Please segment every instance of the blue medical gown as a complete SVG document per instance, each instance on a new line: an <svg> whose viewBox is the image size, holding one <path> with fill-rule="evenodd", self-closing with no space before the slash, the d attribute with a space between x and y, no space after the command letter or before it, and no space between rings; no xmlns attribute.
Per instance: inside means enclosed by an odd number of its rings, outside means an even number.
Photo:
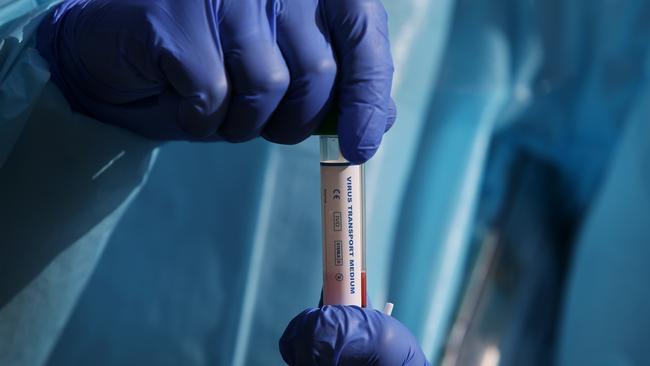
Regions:
<svg viewBox="0 0 650 366"><path fill-rule="evenodd" d="M533 156L550 164L561 178L564 203L556 209L574 221L576 246L559 327L556 356L557 365L598 364L606 365L649 364L650 295L644 286L650 275L650 150L648 146L650 101L650 6L642 1L439 1L387 1L396 68L394 93L400 117L367 169L367 216L369 291L375 304L390 300L396 303L395 315L415 333L431 361L439 360L453 318L474 239L490 228L502 206L513 164L520 156ZM1 36L0 73L0 365L121 365L126 364L185 365L281 365L276 342L292 315L316 303L320 290L320 222L317 142L312 138L296 146L278 146L259 141L236 145L172 143L162 146L72 112L48 76L47 65L34 49L32 37L42 1L0 1Z"/></svg>

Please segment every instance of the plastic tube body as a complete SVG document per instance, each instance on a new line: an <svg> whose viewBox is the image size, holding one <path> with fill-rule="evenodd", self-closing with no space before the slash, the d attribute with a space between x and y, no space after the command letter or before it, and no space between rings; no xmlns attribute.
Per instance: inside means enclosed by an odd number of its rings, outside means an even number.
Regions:
<svg viewBox="0 0 650 366"><path fill-rule="evenodd" d="M365 229L364 174L363 165L353 165L343 158L340 152L337 136L321 136L321 176L323 247L323 305L350 305L365 306L366 301L365 252Z"/></svg>

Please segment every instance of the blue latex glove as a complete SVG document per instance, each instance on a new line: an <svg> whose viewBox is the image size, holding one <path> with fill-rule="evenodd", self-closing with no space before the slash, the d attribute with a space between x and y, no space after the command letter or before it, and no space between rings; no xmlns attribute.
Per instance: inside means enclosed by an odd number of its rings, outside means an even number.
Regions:
<svg viewBox="0 0 650 366"><path fill-rule="evenodd" d="M327 305L320 308L307 309L293 319L287 327L279 342L280 351L285 362L292 366L297 365L305 366L314 365L351 365L394 366L398 365L419 366L429 365L416 340L407 328L394 318L372 309L353 306Z"/></svg>
<svg viewBox="0 0 650 366"><path fill-rule="evenodd" d="M386 13L379 0L70 0L61 4L41 23L36 46L50 63L54 82L60 87L74 109L107 123L118 125L150 138L163 140L244 141L260 136L277 143L297 143L312 134L327 112L334 93L339 111L339 133L342 152L348 160L358 163L368 160L377 150L383 135L395 119L395 109L390 97L393 67L389 48Z"/></svg>

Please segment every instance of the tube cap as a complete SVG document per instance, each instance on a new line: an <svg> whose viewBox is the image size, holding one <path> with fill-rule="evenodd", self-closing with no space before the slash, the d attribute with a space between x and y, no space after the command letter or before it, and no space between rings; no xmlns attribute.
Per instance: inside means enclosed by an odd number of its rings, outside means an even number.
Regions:
<svg viewBox="0 0 650 366"><path fill-rule="evenodd" d="M328 112L323 121L314 134L323 136L324 135L334 135L334 136L338 135L338 114L336 110Z"/></svg>

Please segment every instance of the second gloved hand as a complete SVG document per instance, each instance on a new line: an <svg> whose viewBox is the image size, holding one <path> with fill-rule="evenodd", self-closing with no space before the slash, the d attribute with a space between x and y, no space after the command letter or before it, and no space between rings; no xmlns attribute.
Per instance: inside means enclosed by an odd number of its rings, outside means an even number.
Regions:
<svg viewBox="0 0 650 366"><path fill-rule="evenodd" d="M68 0L59 5L40 25L37 48L50 63L53 79L63 92L73 108L107 123L118 125L150 138L162 140L245 141L260 136L277 143L296 143L311 135L322 120L330 105L337 105L339 112L339 134L342 152L348 160L358 163L368 160L377 150L383 134L395 119L395 110L390 95L393 68L388 40L386 14L379 0ZM332 100L335 89L338 100Z"/></svg>
<svg viewBox="0 0 650 366"><path fill-rule="evenodd" d="M293 319L287 327L279 342L280 351L285 362L292 366L349 366L357 365L380 366L427 366L428 362L418 345L416 340L406 327L394 318L372 309L352 306L328 305L320 308L307 309Z"/></svg>

